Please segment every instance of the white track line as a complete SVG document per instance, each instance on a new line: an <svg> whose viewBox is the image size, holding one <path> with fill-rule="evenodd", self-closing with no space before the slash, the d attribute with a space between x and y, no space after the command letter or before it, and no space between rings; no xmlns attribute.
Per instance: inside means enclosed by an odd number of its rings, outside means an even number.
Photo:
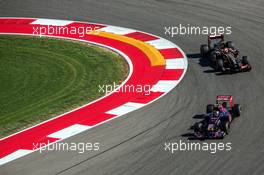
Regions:
<svg viewBox="0 0 264 175"><path fill-rule="evenodd" d="M29 150L20 149L16 151L1 159L0 160L0 166L4 164L19 158L29 154L35 151Z"/></svg>
<svg viewBox="0 0 264 175"><path fill-rule="evenodd" d="M146 42L149 44L153 46L157 49L164 49L175 48L175 44L165 39L161 38L158 39Z"/></svg>
<svg viewBox="0 0 264 175"><path fill-rule="evenodd" d="M184 59L178 58L174 59L167 59L166 62L166 69L185 69L186 67L186 65Z"/></svg>
<svg viewBox="0 0 264 175"><path fill-rule="evenodd" d="M104 27L100 29L98 29L98 31L102 31L110 33L118 34L119 35L123 35L135 32L135 30L121 27L111 26L106 26L108 27Z"/></svg>
<svg viewBox="0 0 264 175"><path fill-rule="evenodd" d="M68 138L72 136L80 133L91 128L90 126L83 125L79 124L75 124L71 126L58 131L47 136L47 137L51 138L64 139Z"/></svg>
<svg viewBox="0 0 264 175"><path fill-rule="evenodd" d="M63 20L47 19L38 19L31 23L32 24L47 25L56 26L65 26L70 24L74 22L72 21Z"/></svg>
<svg viewBox="0 0 264 175"><path fill-rule="evenodd" d="M166 92L166 93L172 90L178 83L178 81L173 81L161 80L159 81L158 82L158 83L154 85L151 89L151 91L156 92Z"/></svg>
<svg viewBox="0 0 264 175"><path fill-rule="evenodd" d="M109 114L116 115L120 116L118 115L123 115L138 109L144 106L145 106L145 104L130 102L126 103L125 104L111 110L105 113Z"/></svg>

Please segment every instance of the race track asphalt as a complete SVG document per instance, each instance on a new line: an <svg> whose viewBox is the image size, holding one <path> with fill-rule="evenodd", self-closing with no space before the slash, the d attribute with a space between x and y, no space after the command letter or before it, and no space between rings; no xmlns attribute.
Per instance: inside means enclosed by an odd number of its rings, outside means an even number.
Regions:
<svg viewBox="0 0 264 175"><path fill-rule="evenodd" d="M205 175L213 174L218 175L223 174L256 175L263 174L264 168L263 164L264 160L264 119L264 57L263 53L264 39L263 31L264 25L264 0L203 0L199 1L191 0L132 0L128 1L120 0L81 0L77 1L69 0L47 0L43 1L37 0L0 0L0 16L11 16L52 18L88 21L132 28L155 34L173 41L183 49L189 57L189 65L187 73L182 82L170 93L163 98L144 108L70 138L65 142L100 142L100 151L81 154L74 152L47 152L40 154L36 152L27 156L0 167L0 174L19 174L36 175L61 174L96 175L107 174L112 175L137 174L159 174L166 175L171 174L188 175L201 174ZM214 102L217 94L232 94L237 102L243 105L243 115L233 123L230 135L221 141L203 141L208 143L215 142L232 143L232 151L220 151L214 154L207 151L177 151L172 154L164 150L164 142L188 142L186 137L181 136L189 132L190 126L198 119L192 119L194 115L204 113L206 104ZM176 36L172 38L165 34L164 26L178 26L180 23L184 25L203 26L232 26L232 35L228 36L228 40L233 40L241 53L248 56L253 68L252 72L230 75L217 75L204 61L200 61L198 53L200 44L206 42L206 36L194 35Z"/></svg>

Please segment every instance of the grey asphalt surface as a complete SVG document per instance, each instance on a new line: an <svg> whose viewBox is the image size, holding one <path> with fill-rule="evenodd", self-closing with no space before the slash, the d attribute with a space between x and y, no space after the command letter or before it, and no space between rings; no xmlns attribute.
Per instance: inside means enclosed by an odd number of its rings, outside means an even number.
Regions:
<svg viewBox="0 0 264 175"><path fill-rule="evenodd" d="M264 57L263 53L264 39L263 31L264 25L264 0L204 0L200 1L190 0L132 0L128 1L118 0L81 0L77 1L67 0L0 0L0 16L10 16L33 17L67 19L96 22L138 29L164 37L176 43L190 56L187 74L181 83L168 95L145 108L122 117L66 140L66 142L100 142L100 151L81 154L74 152L46 152L41 154L37 152L0 167L0 174L25 174L29 175L52 174L100 175L105 174L113 175L134 174L183 174L187 175L200 174L213 174L218 175L223 174L249 174L256 175L263 174L264 168L263 164L264 160L264 119ZM214 102L217 94L232 94L237 102L243 105L244 110L242 116L233 123L231 134L221 141L203 141L208 143L215 142L233 143L231 151L219 151L213 155L207 151L177 151L172 154L164 149L164 142L189 142L182 135L190 132L189 127L198 119L192 119L194 115L204 113L206 104ZM232 26L232 35L226 38L234 41L242 54L248 55L253 68L252 72L230 75L218 75L213 72L211 67L205 66L202 61L201 65L197 55L200 44L206 42L206 36L199 35L179 36L172 38L165 34L164 26L178 26L180 23L184 25L190 24L196 26Z"/></svg>

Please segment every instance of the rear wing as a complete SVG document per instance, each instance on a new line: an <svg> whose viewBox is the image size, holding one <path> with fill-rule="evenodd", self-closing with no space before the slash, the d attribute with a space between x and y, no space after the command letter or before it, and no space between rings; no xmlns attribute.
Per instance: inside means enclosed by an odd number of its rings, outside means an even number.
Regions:
<svg viewBox="0 0 264 175"><path fill-rule="evenodd" d="M220 39L224 40L224 35L222 34L220 35L210 35L209 34L208 39Z"/></svg>
<svg viewBox="0 0 264 175"><path fill-rule="evenodd" d="M209 35L208 38L208 45L210 49L213 49L214 47L212 43L214 43L213 40L219 40L220 39L222 43L224 40L224 35Z"/></svg>
<svg viewBox="0 0 264 175"><path fill-rule="evenodd" d="M216 99L218 101L219 100L224 101L228 101L233 98L232 97L231 95L218 95Z"/></svg>
<svg viewBox="0 0 264 175"><path fill-rule="evenodd" d="M216 101L217 103L220 102L224 102L222 101L229 102L231 108L232 106L233 108L234 103L233 105L233 96L229 95L219 95L216 97Z"/></svg>

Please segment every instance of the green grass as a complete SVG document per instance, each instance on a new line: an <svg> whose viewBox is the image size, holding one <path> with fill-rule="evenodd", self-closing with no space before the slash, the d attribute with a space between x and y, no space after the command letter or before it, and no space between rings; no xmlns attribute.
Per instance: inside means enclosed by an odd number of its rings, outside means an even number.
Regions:
<svg viewBox="0 0 264 175"><path fill-rule="evenodd" d="M57 39L20 36L10 36L2 35L0 38L0 137L3 137L48 119L71 110L77 107L85 104L105 94L99 92L98 85L110 84L124 80L127 75L127 64L119 55L104 49L83 43Z"/></svg>

